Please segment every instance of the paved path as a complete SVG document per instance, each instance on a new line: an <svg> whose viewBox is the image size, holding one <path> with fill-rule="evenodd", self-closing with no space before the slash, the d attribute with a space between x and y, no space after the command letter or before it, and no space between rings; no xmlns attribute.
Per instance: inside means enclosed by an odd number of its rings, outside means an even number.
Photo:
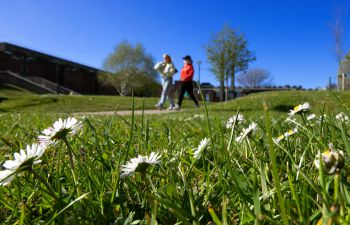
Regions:
<svg viewBox="0 0 350 225"><path fill-rule="evenodd" d="M155 109L151 110L143 110L145 111L139 110L135 110L134 113L136 115L142 115L142 113L147 114L159 114L170 113L179 112L181 111L171 110L158 110ZM106 111L102 112L85 112L73 113L76 115L114 115L115 111ZM115 112L119 115L132 115L132 110L120 110Z"/></svg>

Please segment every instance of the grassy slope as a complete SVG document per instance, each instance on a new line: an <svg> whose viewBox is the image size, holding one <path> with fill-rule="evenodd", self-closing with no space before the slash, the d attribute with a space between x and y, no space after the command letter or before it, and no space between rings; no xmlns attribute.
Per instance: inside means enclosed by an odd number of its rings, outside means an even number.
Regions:
<svg viewBox="0 0 350 225"><path fill-rule="evenodd" d="M335 111L344 111L348 110L347 108L350 104L350 91L342 92L318 91L278 91L274 92L268 92L253 94L243 97L235 99L237 100L217 104L207 107L214 111L235 111L239 109L240 111L249 113L250 112L258 112L263 110L263 103L265 100L268 104L270 110L276 113L286 113L297 105L305 102L309 102L311 107L311 112L316 113L320 113L324 110L326 111L330 110Z"/></svg>
<svg viewBox="0 0 350 225"><path fill-rule="evenodd" d="M62 113L79 112L112 111L116 109L121 110L132 110L132 97L108 96L78 96L56 95L36 95L21 89L10 86L0 86L0 112L28 112L53 113L58 112ZM268 102L270 110L279 113L285 113L297 105L308 101L312 107L311 111L315 113L320 113L323 107L327 110L329 109L337 111L346 111L345 107L350 104L350 92L343 92L317 91L277 91L275 92L269 92L253 94L230 101L216 104L209 104L208 109L211 111L221 111L234 112L238 110L248 113L257 113L262 110L264 101ZM158 98L134 98L135 102L135 109L142 109L144 103L145 109L154 109L154 105L158 100ZM184 101L184 108L193 107L194 105L191 100Z"/></svg>
<svg viewBox="0 0 350 225"><path fill-rule="evenodd" d="M132 109L132 97L106 96L78 96L56 95L38 95L10 86L0 86L0 112L32 112L34 111L51 113L52 112L62 112L66 113L70 112L91 111L112 111L116 108L121 109ZM145 103L145 108L152 108L157 100L156 98L149 98ZM135 98L135 109L141 109L143 104L144 98Z"/></svg>
<svg viewBox="0 0 350 225"><path fill-rule="evenodd" d="M83 95L79 96L57 95L37 95L13 86L0 86L0 112L26 112L53 113L58 112L62 113L79 112L115 111L115 109L122 110L131 110L133 98L131 97L109 96L93 96ZM146 98L134 97L135 105L135 109L142 109L144 104L144 109L153 109L159 98ZM184 107L192 107L195 105L190 101L184 101ZM167 107L168 103L164 105Z"/></svg>

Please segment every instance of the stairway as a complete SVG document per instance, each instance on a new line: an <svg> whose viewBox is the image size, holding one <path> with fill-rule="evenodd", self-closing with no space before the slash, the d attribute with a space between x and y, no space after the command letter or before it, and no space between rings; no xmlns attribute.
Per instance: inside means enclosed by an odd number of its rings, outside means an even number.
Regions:
<svg viewBox="0 0 350 225"><path fill-rule="evenodd" d="M18 74L8 71L0 71L0 84L8 84L15 85L19 87L23 88L35 93L40 94L73 94L77 95L80 93L75 92L72 90L59 85L55 83L45 79L41 77L33 76L29 76L25 77L21 76Z"/></svg>

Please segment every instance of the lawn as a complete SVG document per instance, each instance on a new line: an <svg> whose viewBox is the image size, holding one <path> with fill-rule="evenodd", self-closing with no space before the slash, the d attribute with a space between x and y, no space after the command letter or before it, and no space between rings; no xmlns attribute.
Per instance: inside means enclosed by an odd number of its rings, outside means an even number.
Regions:
<svg viewBox="0 0 350 225"><path fill-rule="evenodd" d="M132 110L134 101L134 110L149 109L155 109L154 105L158 102L159 98L126 97L116 96L100 96L78 95L71 96L67 95L57 95L51 94L43 95L39 95L31 93L13 86L0 86L0 112L9 113L15 112L28 113L38 112L39 113L61 113L84 112L98 112L120 110ZM184 101L184 107L193 109L194 105L191 101ZM164 106L168 108L168 103Z"/></svg>
<svg viewBox="0 0 350 225"><path fill-rule="evenodd" d="M279 112L284 113L288 112L295 106L303 102L309 102L312 106L311 111L314 113L319 113L325 110L348 110L350 105L350 91L341 92L337 91L306 91L295 90L291 91L280 91L266 92L254 94L239 98L235 100L221 103L211 106L210 109L216 111L235 111L239 109L242 112L252 112L254 113L263 111L262 103L264 102L268 103L270 110L279 113Z"/></svg>
<svg viewBox="0 0 350 225"><path fill-rule="evenodd" d="M12 86L0 86L0 112L7 113L19 112L22 113L63 113L67 114L75 112L99 112L119 110L132 110L134 100L134 110L149 109L153 109L159 98L150 98L110 96L91 96L81 95L77 96L57 95L37 95ZM269 92L253 94L226 102L218 103L207 103L209 111L228 112L234 112L238 110L248 113L259 113L263 110L262 103L267 102L272 113L285 113L301 102L309 102L312 106L311 111L319 113L325 109L337 109L346 110L350 103L350 92L310 91L277 91L275 92ZM194 108L194 104L190 99L185 100L182 108Z"/></svg>
<svg viewBox="0 0 350 225"><path fill-rule="evenodd" d="M55 113L61 112L57 106L49 113L25 113L31 110L21 106L19 113L0 113L0 162L3 166L0 177L5 178L0 186L0 224L198 224L350 224L350 187L348 179L350 173L348 160L350 151L348 109L348 93L321 91L292 91L255 94L224 103L204 105L200 108L172 114L131 116L82 116L68 123L55 122L59 117L68 118ZM42 97L26 93L22 95L7 90L7 99L36 98ZM19 156L20 150L28 146L29 154ZM35 112L43 112L44 108L38 103ZM40 147L31 144L40 141L47 144ZM68 99L77 97L89 98L89 96L61 96ZM139 106L152 99L140 99ZM305 105L293 108L308 101L310 106ZM17 112L8 106L8 112ZM75 107L78 111L86 106ZM293 109L293 115L287 115Z"/></svg>

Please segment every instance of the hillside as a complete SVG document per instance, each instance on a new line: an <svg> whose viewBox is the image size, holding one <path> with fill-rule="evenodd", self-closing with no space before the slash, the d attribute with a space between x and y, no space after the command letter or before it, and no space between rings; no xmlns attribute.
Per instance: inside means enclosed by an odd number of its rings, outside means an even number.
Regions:
<svg viewBox="0 0 350 225"><path fill-rule="evenodd" d="M79 96L57 95L37 95L13 86L0 86L0 112L30 112L53 113L89 112L112 111L116 109L121 110L132 110L133 97L108 96L89 96L83 95ZM321 113L323 109L327 110L346 111L346 107L350 105L350 92L312 91L277 91L275 92L268 92L253 94L226 102L216 103L207 103L209 111L222 112L234 112L238 110L248 113L257 113L263 110L263 102L266 101L268 103L270 110L276 113L285 113L297 105L308 101L312 107L310 112ZM154 109L154 105L158 100L158 98L144 98L134 97L135 109ZM182 108L193 108L194 106L191 100L185 100Z"/></svg>
<svg viewBox="0 0 350 225"><path fill-rule="evenodd" d="M278 91L274 92L268 92L253 94L230 101L216 104L208 107L210 110L217 111L237 111L238 109L243 112L263 111L263 101L267 102L270 110L279 113L286 113L297 105L308 101L311 107L311 112L316 113L320 113L325 110L346 111L350 104L350 92L348 91L343 92L319 91Z"/></svg>

